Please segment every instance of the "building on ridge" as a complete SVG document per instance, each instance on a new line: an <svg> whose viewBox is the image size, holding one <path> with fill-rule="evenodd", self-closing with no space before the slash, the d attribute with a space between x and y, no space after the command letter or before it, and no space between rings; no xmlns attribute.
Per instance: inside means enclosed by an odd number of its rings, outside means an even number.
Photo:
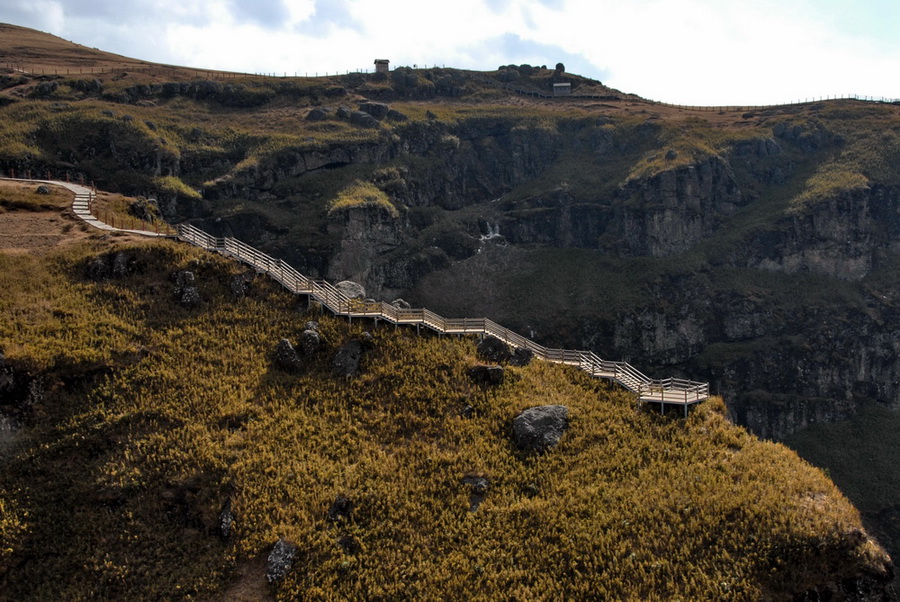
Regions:
<svg viewBox="0 0 900 602"><path fill-rule="evenodd" d="M389 68L389 59L377 59L374 61L375 67L375 73L388 73L390 69Z"/></svg>

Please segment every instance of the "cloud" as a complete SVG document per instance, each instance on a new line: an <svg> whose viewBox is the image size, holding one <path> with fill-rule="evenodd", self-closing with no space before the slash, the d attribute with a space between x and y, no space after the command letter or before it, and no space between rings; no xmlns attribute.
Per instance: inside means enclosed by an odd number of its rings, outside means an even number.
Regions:
<svg viewBox="0 0 900 602"><path fill-rule="evenodd" d="M292 15L282 0L255 0L251 3L244 0L230 0L228 7L236 22L250 22L265 27L276 29L284 27Z"/></svg>

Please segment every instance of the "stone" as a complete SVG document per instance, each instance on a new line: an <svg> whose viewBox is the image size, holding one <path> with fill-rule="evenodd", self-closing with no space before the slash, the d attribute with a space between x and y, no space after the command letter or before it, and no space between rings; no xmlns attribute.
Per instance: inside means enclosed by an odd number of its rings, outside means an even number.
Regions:
<svg viewBox="0 0 900 602"><path fill-rule="evenodd" d="M306 322L304 326L304 330L310 330L318 332L319 326L317 321L316 321L311 320Z"/></svg>
<svg viewBox="0 0 900 602"><path fill-rule="evenodd" d="M513 421L513 437L517 446L524 451L537 452L543 452L557 445L568 426L568 407L560 405L534 406L521 412Z"/></svg>
<svg viewBox="0 0 900 602"><path fill-rule="evenodd" d="M359 127L370 128L376 128L380 126L378 120L371 115L363 111L352 111L350 117L351 124Z"/></svg>
<svg viewBox="0 0 900 602"><path fill-rule="evenodd" d="M94 282L100 282L110 277L110 268L107 262L102 257L97 257L90 262L87 267L87 277Z"/></svg>
<svg viewBox="0 0 900 602"><path fill-rule="evenodd" d="M347 377L348 378L358 375L363 350L363 346L359 341L353 340L343 345L336 353L333 359L333 373L337 376Z"/></svg>
<svg viewBox="0 0 900 602"><path fill-rule="evenodd" d="M353 509L353 502L348 498L344 496L338 496L329 508L326 514L326 519L330 522L336 523L348 521L351 517Z"/></svg>
<svg viewBox="0 0 900 602"><path fill-rule="evenodd" d="M336 112L336 116L341 119L349 120L351 117L352 110L345 106L340 106Z"/></svg>
<svg viewBox="0 0 900 602"><path fill-rule="evenodd" d="M266 579L270 584L275 583L283 579L292 567L297 555L297 546L281 537L274 545L272 550L268 556L266 568Z"/></svg>
<svg viewBox="0 0 900 602"><path fill-rule="evenodd" d="M328 111L322 108L314 108L307 114L306 119L308 121L325 121L328 117Z"/></svg>
<svg viewBox="0 0 900 602"><path fill-rule="evenodd" d="M183 307L197 307L201 302L201 298L198 289L194 286L187 286L180 291L179 302Z"/></svg>
<svg viewBox="0 0 900 602"><path fill-rule="evenodd" d="M677 151L673 149L669 149L666 153L665 158L668 161L672 161L676 159L678 155Z"/></svg>
<svg viewBox="0 0 900 602"><path fill-rule="evenodd" d="M398 309L407 310L411 309L411 305L402 298L397 298L390 302L390 305Z"/></svg>
<svg viewBox="0 0 900 602"><path fill-rule="evenodd" d="M508 361L511 366L527 366L532 360L534 355L531 350L522 348L516 348L513 352Z"/></svg>
<svg viewBox="0 0 900 602"><path fill-rule="evenodd" d="M489 480L486 476L472 475L466 475L461 480L462 483L470 486L470 512L475 512L481 504L490 486Z"/></svg>
<svg viewBox="0 0 900 602"><path fill-rule="evenodd" d="M336 283L335 287L348 298L353 299L364 299L366 291L362 285L352 281L347 280Z"/></svg>
<svg viewBox="0 0 900 602"><path fill-rule="evenodd" d="M49 195L51 192L50 188L47 186L42 184L37 187L36 192L38 194L45 195Z"/></svg>
<svg viewBox="0 0 900 602"><path fill-rule="evenodd" d="M308 357L314 354L319 348L321 344L321 339L317 330L307 329L300 333L298 344L304 355Z"/></svg>
<svg viewBox="0 0 900 602"><path fill-rule="evenodd" d="M218 518L217 531L220 537L227 540L230 537L235 518L230 498L223 505Z"/></svg>
<svg viewBox="0 0 900 602"><path fill-rule="evenodd" d="M274 353L274 361L280 368L288 372L297 372L302 369L303 364L299 355L289 340L283 337L277 344Z"/></svg>
<svg viewBox="0 0 900 602"><path fill-rule="evenodd" d="M472 380L479 384L485 385L496 386L503 383L505 374L504 368L498 365L493 366L483 365L478 365L473 367L469 371L469 375Z"/></svg>
<svg viewBox="0 0 900 602"><path fill-rule="evenodd" d="M389 114L390 110L389 106L387 104L374 102L364 102L359 105L359 110L364 112L379 120L385 117Z"/></svg>
<svg viewBox="0 0 900 602"><path fill-rule="evenodd" d="M111 274L115 278L121 278L127 276L135 271L135 259L126 253L124 252L117 252L113 258Z"/></svg>
<svg viewBox="0 0 900 602"><path fill-rule="evenodd" d="M505 362L512 356L509 346L498 338L490 336L486 336L477 345L476 350L479 356L486 360L494 362Z"/></svg>
<svg viewBox="0 0 900 602"><path fill-rule="evenodd" d="M253 277L253 273L238 274L232 277L229 287L232 294L235 298L242 298L246 296L250 287L250 282Z"/></svg>

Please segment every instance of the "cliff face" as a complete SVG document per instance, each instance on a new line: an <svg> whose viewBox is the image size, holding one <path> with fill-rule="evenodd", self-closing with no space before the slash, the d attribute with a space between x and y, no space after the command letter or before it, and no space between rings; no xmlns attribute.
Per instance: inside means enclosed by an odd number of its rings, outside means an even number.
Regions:
<svg viewBox="0 0 900 602"><path fill-rule="evenodd" d="M651 114L475 110L413 118L398 113L359 129L335 117L341 110L326 106L308 138L267 146L252 136L224 136L197 127L178 133L190 143L179 150L159 134L160 126L114 113L86 124L66 115L42 125L37 136L46 154L89 169L134 172L135 193L155 177L176 176L203 184L201 201L162 194L162 209L171 219L193 219L215 234L233 235L286 260L312 276L359 281L374 298L404 298L453 316L486 315L554 345L590 348L603 357L629 359L650 374L671 373L709 380L731 403L733 417L765 436L781 437L813 421L845 417L864 399L900 406L900 367L896 363L898 306L892 287L900 243L900 185L888 167L900 147L889 133L898 119L894 108L850 107L830 110L823 104L799 109L729 116L707 122L691 116L668 121ZM329 213L330 200L355 179L371 182L401 211L396 218L371 207ZM491 300L527 295L528 303L478 305L479 290L489 290ZM481 253L512 248L499 271ZM855 173L847 186L833 174ZM552 253L572 250L571 264ZM58 138L83 140L79 146L59 143ZM439 279L447 295L428 284ZM883 131L876 142L867 129Z"/></svg>

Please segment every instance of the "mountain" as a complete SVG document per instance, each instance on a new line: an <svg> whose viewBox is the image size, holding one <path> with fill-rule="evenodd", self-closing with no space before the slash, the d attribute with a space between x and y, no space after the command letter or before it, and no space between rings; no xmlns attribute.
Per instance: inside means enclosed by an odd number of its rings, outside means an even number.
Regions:
<svg viewBox="0 0 900 602"><path fill-rule="evenodd" d="M805 428L879 416L884 429L873 463L870 448L842 440L853 465L828 460L833 477L859 494L866 520L893 551L898 549L895 502L863 500L874 487L850 486L858 473L870 483L900 483L893 458L900 382L897 271L900 105L847 99L771 107L673 107L649 102L576 75L529 65L505 65L492 72L397 67L389 73L308 78L269 78L103 59L87 49L79 65L79 47L36 32L3 27L0 36L11 70L0 78L0 170L87 178L110 190L156 198L163 215L173 221L187 220L215 234L234 235L314 276L361 282L373 298L402 298L448 316L486 316L549 346L590 349L602 357L629 361L649 373L708 381L725 400L730 418L765 439L788 440L811 459L826 460L804 442ZM570 83L571 97L551 98L554 83Z"/></svg>
<svg viewBox="0 0 900 602"><path fill-rule="evenodd" d="M502 382L478 382L471 369L485 362L473 338L444 337L328 315L233 261L171 240L149 241L91 230L63 209L70 201L64 193L36 194L34 184L0 184L0 289L4 320L0 322L0 434L0 597L12 600L83 599L469 599L474 591L485 598L548 599L568 598L889 599L893 566L885 551L864 531L858 512L825 475L780 444L760 440L728 421L722 400L716 397L695 408L688 418L636 406L632 394L590 378L575 367L539 362L503 366ZM523 445L517 420L524 410L565 407L564 432L537 452ZM345 371L350 354L360 363Z"/></svg>

